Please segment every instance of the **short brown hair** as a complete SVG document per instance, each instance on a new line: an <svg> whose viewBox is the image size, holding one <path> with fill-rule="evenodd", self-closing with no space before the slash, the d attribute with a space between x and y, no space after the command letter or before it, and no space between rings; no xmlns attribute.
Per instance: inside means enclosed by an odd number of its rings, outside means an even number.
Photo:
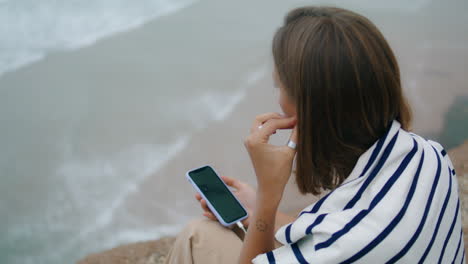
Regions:
<svg viewBox="0 0 468 264"><path fill-rule="evenodd" d="M386 40L376 26L366 18L351 11L330 7L302 7L290 11L285 18L284 24L278 29L273 38L272 49L275 66L279 80L290 98L296 105L298 125L298 140L296 162L296 181L301 193L319 194L321 189L333 189L344 181L352 170L360 156L387 131L393 120L398 120L404 129L409 130L411 118L411 112L402 91L398 64L392 51Z"/></svg>

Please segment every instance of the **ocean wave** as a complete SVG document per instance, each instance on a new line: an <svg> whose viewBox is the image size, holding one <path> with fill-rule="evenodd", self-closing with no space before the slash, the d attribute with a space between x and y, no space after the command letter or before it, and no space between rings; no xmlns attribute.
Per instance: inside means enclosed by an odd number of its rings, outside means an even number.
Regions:
<svg viewBox="0 0 468 264"><path fill-rule="evenodd" d="M176 142L166 146L136 146L124 152L115 154L111 157L95 160L77 160L72 157L58 169L57 174L66 181L66 191L72 195L74 205L73 212L80 212L80 215L88 215L91 221L89 225L85 226L76 234L57 249L57 256L62 256L71 250L83 241L112 222L116 211L124 202L128 196L138 190L139 185L149 176L153 174L163 165L184 149L189 140L189 136L180 137ZM109 242L113 246L116 242L142 236L136 236L134 232L119 232L113 243ZM175 228L164 228L153 234L167 234ZM102 197L100 201L95 200L96 196Z"/></svg>
<svg viewBox="0 0 468 264"><path fill-rule="evenodd" d="M190 105L190 109L196 109L199 111L191 111L188 116L188 121L192 122L197 129L203 129L207 123L202 121L206 119L217 121L222 121L226 119L247 94L248 89L255 85L258 81L266 76L268 69L268 65L264 64L249 72L241 81L238 87L233 92L225 91L210 91L203 94L194 100L193 98L184 103Z"/></svg>
<svg viewBox="0 0 468 264"><path fill-rule="evenodd" d="M4 0L0 2L0 33L3 37L0 43L0 75L40 60L51 52L71 50L91 45L98 40L120 32L129 30L138 27L152 19L173 13L192 4L197 0L158 0L132 1L123 0L67 1Z"/></svg>

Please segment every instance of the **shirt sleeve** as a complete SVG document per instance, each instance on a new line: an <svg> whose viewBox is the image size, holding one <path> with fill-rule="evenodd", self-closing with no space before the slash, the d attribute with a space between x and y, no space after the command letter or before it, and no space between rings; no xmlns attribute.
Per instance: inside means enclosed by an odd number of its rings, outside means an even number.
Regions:
<svg viewBox="0 0 468 264"><path fill-rule="evenodd" d="M441 144L435 141L429 140L428 141L433 147L437 149L444 158L444 159L447 163L447 164L451 170L452 174L455 174L454 167L452 162L448 155L448 154L444 148Z"/></svg>

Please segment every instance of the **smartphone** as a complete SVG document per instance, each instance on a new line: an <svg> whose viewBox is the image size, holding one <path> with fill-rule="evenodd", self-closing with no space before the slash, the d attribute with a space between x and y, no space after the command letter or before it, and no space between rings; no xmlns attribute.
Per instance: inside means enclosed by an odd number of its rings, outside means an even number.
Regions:
<svg viewBox="0 0 468 264"><path fill-rule="evenodd" d="M189 181L200 194L207 203L208 206L219 221L224 226L229 226L248 217L247 211L222 180L211 166L206 165L201 167L193 169L187 172L186 175Z"/></svg>

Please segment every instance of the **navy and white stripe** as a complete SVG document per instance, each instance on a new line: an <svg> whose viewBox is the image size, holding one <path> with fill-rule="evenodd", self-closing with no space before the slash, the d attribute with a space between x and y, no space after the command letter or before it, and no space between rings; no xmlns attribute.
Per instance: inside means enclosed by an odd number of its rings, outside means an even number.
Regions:
<svg viewBox="0 0 468 264"><path fill-rule="evenodd" d="M417 135L403 130L397 120L393 122L387 133L361 156L350 174L343 183L318 201L304 209L295 221L280 228L276 234L276 239L285 245L279 248L256 257L252 263L423 263L429 261L441 263L464 263L464 245L457 180L452 164L444 148L436 142L428 141Z"/></svg>

